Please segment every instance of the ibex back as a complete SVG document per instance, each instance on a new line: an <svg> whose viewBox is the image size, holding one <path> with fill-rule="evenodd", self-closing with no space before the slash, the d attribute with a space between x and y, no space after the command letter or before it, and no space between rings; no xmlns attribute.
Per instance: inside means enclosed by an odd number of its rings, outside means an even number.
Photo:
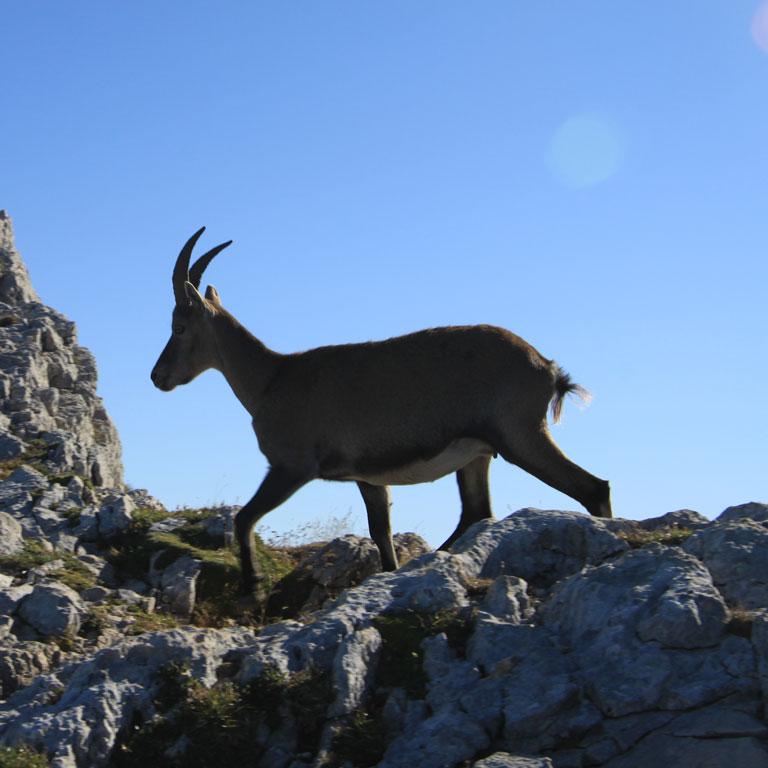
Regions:
<svg viewBox="0 0 768 768"><path fill-rule="evenodd" d="M240 551L244 591L262 593L264 578L252 556L252 528L259 519L313 479L356 481L366 506L370 531L386 571L398 567L389 523L389 485L428 482L456 471L463 510L457 528L440 548L447 548L474 522L492 516L487 478L490 461L497 454L581 503L594 516L611 518L609 485L571 462L552 441L546 421L549 404L556 422L566 393L587 394L558 366L516 335L495 326L476 326L436 328L378 342L323 347L285 356L269 349L224 309L216 289L209 285L204 299L198 290L203 271L214 256L232 241L216 246L189 267L190 255L204 228L195 233L180 251L172 276L176 303L172 320L172 335L150 375L155 385L166 392L211 368L220 370L249 414L261 449L269 462L269 470L253 498L236 514L235 527Z"/></svg>

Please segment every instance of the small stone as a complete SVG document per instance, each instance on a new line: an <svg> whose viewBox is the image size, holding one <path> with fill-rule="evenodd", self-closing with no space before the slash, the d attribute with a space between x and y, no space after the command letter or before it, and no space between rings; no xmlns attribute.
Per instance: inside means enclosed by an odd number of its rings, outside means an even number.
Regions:
<svg viewBox="0 0 768 768"><path fill-rule="evenodd" d="M11 555L21 551L24 547L24 542L22 536L22 526L17 520L5 512L0 511L0 555Z"/></svg>
<svg viewBox="0 0 768 768"><path fill-rule="evenodd" d="M25 445L23 441L16 437L8 433L0 434L0 461L3 461L16 458L22 455L25 450Z"/></svg>
<svg viewBox="0 0 768 768"><path fill-rule="evenodd" d="M107 599L112 594L110 589L97 585L84 589L80 594L81 598L86 601L92 603L100 603Z"/></svg>
<svg viewBox="0 0 768 768"><path fill-rule="evenodd" d="M97 513L98 532L100 537L106 540L112 539L129 526L132 521L132 514L135 509L134 503L128 495L113 495L107 499Z"/></svg>
<svg viewBox="0 0 768 768"><path fill-rule="evenodd" d="M515 755L505 752L497 752L490 756L478 761L473 764L472 768L553 768L553 763L548 757L528 757L520 755Z"/></svg>
<svg viewBox="0 0 768 768"><path fill-rule="evenodd" d="M160 580L163 602L173 614L185 619L189 618L194 610L196 599L196 583L201 570L201 564L199 560L185 555L163 570Z"/></svg>

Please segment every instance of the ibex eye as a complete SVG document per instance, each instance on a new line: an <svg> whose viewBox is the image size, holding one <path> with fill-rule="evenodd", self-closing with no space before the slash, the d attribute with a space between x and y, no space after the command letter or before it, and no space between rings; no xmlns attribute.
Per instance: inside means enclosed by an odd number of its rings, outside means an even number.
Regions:
<svg viewBox="0 0 768 768"><path fill-rule="evenodd" d="M180 335L184 333L185 327L180 325L177 325L173 327L173 333L176 335Z"/></svg>

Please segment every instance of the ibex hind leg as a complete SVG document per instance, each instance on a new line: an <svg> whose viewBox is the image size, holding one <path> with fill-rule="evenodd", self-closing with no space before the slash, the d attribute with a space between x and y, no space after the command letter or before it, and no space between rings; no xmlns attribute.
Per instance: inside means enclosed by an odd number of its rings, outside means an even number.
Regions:
<svg viewBox="0 0 768 768"><path fill-rule="evenodd" d="M377 486L361 481L357 483L365 504L371 536L379 551L383 571L393 571L397 569L398 563L392 539L390 521L390 507L391 503L389 490L388 486Z"/></svg>
<svg viewBox="0 0 768 768"><path fill-rule="evenodd" d="M456 472L462 506L461 515L457 528L438 549L447 550L473 524L481 520L492 517L488 479L491 456L480 456Z"/></svg>
<svg viewBox="0 0 768 768"><path fill-rule="evenodd" d="M607 481L597 478L567 458L551 438L546 421L527 427L517 427L498 447L499 453L506 460L520 467L552 487L569 496L584 506L591 515L603 518L612 518L609 485Z"/></svg>

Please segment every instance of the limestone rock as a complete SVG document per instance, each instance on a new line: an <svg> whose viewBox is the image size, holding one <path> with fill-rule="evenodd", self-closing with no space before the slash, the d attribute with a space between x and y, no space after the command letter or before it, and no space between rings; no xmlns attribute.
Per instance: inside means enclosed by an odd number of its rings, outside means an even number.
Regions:
<svg viewBox="0 0 768 768"><path fill-rule="evenodd" d="M529 618L532 612L531 603L527 593L527 584L524 580L514 576L499 576L493 581L486 594L481 607L486 611L511 623L520 623Z"/></svg>
<svg viewBox="0 0 768 768"><path fill-rule="evenodd" d="M655 545L631 553L566 580L555 589L551 598L539 611L544 622L572 651L571 657L583 672L591 697L607 716L615 717L654 708L679 709L705 705L718 698L754 687L754 658L748 643L740 638L723 636L728 613L706 570L696 559L672 548Z"/></svg>
<svg viewBox="0 0 768 768"><path fill-rule="evenodd" d="M755 609L768 606L768 532L768 528L747 518L735 518L731 521L718 522L692 535L684 544L684 550L700 559L712 575L715 584L729 603L735 607L747 609Z"/></svg>
<svg viewBox="0 0 768 768"><path fill-rule="evenodd" d="M536 586L549 587L560 579L577 572L586 565L596 564L627 549L627 544L610 531L600 520L581 513L560 512L549 510L523 509L499 521L483 521L474 525L452 546L451 551L477 564L482 563L477 575L488 578L504 575L517 576Z"/></svg>
<svg viewBox="0 0 768 768"><path fill-rule="evenodd" d="M129 496L121 494L108 497L103 503L96 516L99 536L107 541L113 538L128 527L132 521L132 515L135 509L134 503Z"/></svg>
<svg viewBox="0 0 768 768"><path fill-rule="evenodd" d="M378 764L379 768L411 768L416 765L422 768L443 768L457 766L489 745L490 740L481 723L460 709L444 709L421 723L411 732L407 731L393 740L389 746L382 761Z"/></svg>
<svg viewBox="0 0 768 768"><path fill-rule="evenodd" d="M78 594L73 590L60 583L37 584L30 594L21 600L17 611L19 616L42 636L74 636L79 630L82 618L86 610Z"/></svg>
<svg viewBox="0 0 768 768"><path fill-rule="evenodd" d="M23 303L40 301L32 286L27 269L15 248L12 222L6 211L0 209L0 301L12 305Z"/></svg>
<svg viewBox="0 0 768 768"><path fill-rule="evenodd" d="M195 606L196 598L196 585L201 569L201 564L199 560L186 555L180 558L163 570L160 580L163 602L174 615L187 619L191 616Z"/></svg>
<svg viewBox="0 0 768 768"><path fill-rule="evenodd" d="M375 628L369 627L353 634L344 640L340 645L333 663L333 688L336 693L335 699L328 709L328 717L337 717L350 714L363 705L370 690L382 641L381 636Z"/></svg>
<svg viewBox="0 0 768 768"><path fill-rule="evenodd" d="M30 684L38 676L48 671L54 652L50 646L36 642L12 642L4 641L0 646L0 699L5 699L18 689Z"/></svg>
<svg viewBox="0 0 768 768"><path fill-rule="evenodd" d="M8 434L0 443L0 460L34 454L36 462L52 474L74 473L85 477L96 486L122 487L123 483L120 443L116 431L96 393L96 365L90 351L77 345L75 325L57 312L41 303L31 284L27 270L14 245L10 219L5 212L0 212L0 383L0 413L8 425Z"/></svg>
<svg viewBox="0 0 768 768"><path fill-rule="evenodd" d="M18 521L5 512L0 511L0 555L5 555L14 554L22 550L24 545L22 535L22 527Z"/></svg>
<svg viewBox="0 0 768 768"><path fill-rule="evenodd" d="M638 525L644 530L649 531L653 531L663 528L676 527L696 530L710 524L710 520L705 517L696 511L686 509L682 509L667 513L659 517L638 521Z"/></svg>
<svg viewBox="0 0 768 768"><path fill-rule="evenodd" d="M292 616L317 610L347 587L354 586L381 569L378 550L371 539L349 534L332 540L326 544L309 551L308 555L286 579L275 586L269 600L268 614L278 616Z"/></svg>
<svg viewBox="0 0 768 768"><path fill-rule="evenodd" d="M159 683L158 670L172 663L186 665L193 676L209 687L216 681L216 671L226 653L253 641L253 635L240 628L227 630L175 630L150 634L124 640L95 654L91 660L67 666L12 695L0 708L0 742L10 745L23 743L42 748L54 759L53 765L101 768L107 764L116 739L137 717L147 718L153 712L152 699Z"/></svg>
<svg viewBox="0 0 768 768"><path fill-rule="evenodd" d="M717 522L732 522L741 521L746 519L758 522L768 522L768 504L757 502L749 502L744 504L732 506L725 509L717 518Z"/></svg>
<svg viewBox="0 0 768 768"><path fill-rule="evenodd" d="M400 567L413 558L418 557L431 551L431 547L422 537L415 533L409 532L404 533L395 533L393 536L393 542L398 562Z"/></svg>
<svg viewBox="0 0 768 768"><path fill-rule="evenodd" d="M472 768L553 768L553 762L548 758L529 757L518 755L514 755L504 752L497 752L490 756L474 763Z"/></svg>

